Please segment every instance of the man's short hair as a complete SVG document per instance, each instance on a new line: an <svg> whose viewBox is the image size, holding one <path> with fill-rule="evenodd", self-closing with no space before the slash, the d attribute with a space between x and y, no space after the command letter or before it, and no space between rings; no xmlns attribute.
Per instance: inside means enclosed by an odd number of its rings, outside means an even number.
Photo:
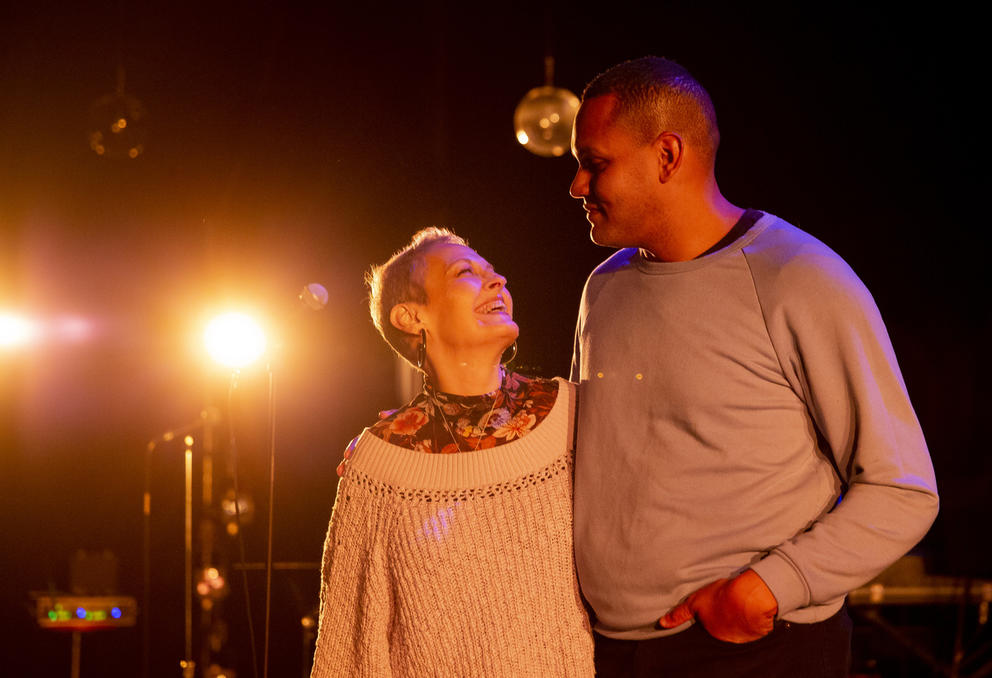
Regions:
<svg viewBox="0 0 992 678"><path fill-rule="evenodd" d="M582 95L583 101L595 97L612 94L617 97L616 118L625 120L645 143L651 143L663 130L678 133L692 146L700 150L710 163L714 162L720 139L715 110L709 94L685 68L671 60L653 56L648 56L618 64L595 77L586 87Z"/></svg>
<svg viewBox="0 0 992 678"><path fill-rule="evenodd" d="M389 346L410 363L415 365L415 354L408 335L391 324L390 317L391 308L403 302L427 303L427 295L424 285L424 259L427 249L436 244L455 244L467 246L467 242L446 228L428 227L415 233L409 244L396 252L383 264L371 267L365 278L369 291L369 307L373 323Z"/></svg>

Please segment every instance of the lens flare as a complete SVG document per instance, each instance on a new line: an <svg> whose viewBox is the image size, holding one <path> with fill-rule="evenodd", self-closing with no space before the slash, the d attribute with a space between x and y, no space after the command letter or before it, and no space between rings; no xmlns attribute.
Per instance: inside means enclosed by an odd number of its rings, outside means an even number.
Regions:
<svg viewBox="0 0 992 678"><path fill-rule="evenodd" d="M238 312L229 312L214 318L208 325L204 334L204 340L208 354L220 364L233 368L241 368L253 363L266 351L266 338L261 326L249 316Z"/></svg>
<svg viewBox="0 0 992 678"><path fill-rule="evenodd" d="M39 330L36 324L25 316L9 312L0 311L0 349L19 347L30 343L38 336Z"/></svg>

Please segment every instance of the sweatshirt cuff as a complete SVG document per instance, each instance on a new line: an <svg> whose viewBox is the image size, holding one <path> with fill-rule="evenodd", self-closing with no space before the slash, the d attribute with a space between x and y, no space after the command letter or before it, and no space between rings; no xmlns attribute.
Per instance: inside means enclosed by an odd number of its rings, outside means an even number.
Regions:
<svg viewBox="0 0 992 678"><path fill-rule="evenodd" d="M789 559L777 552L772 552L763 559L755 563L751 567L761 578L774 595L778 605L777 616L780 618L797 609L808 605L810 598L808 588L802 575Z"/></svg>

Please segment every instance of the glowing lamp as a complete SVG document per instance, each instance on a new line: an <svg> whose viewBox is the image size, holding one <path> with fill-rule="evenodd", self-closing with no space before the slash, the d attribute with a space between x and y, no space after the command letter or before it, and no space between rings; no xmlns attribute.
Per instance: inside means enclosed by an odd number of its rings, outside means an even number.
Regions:
<svg viewBox="0 0 992 678"><path fill-rule="evenodd" d="M263 330L252 318L242 313L230 312L214 318L208 325L204 334L205 345L208 353L217 362L230 368L241 368L253 363L266 351L266 339Z"/></svg>
<svg viewBox="0 0 992 678"><path fill-rule="evenodd" d="M545 85L529 90L516 107L514 114L514 128L517 141L530 152L543 157L560 157L569 151L573 124L580 103L578 98L571 91L553 86L554 58L548 54L545 58Z"/></svg>
<svg viewBox="0 0 992 678"><path fill-rule="evenodd" d="M36 323L21 315L4 312L0 312L0 349L19 347L30 343L40 334Z"/></svg>
<svg viewBox="0 0 992 678"><path fill-rule="evenodd" d="M548 86L530 89L517 106L514 113L514 124L517 140L524 148L537 155L544 157L560 157L569 151L572 128L575 116L579 106L579 101L575 94L566 89Z"/></svg>

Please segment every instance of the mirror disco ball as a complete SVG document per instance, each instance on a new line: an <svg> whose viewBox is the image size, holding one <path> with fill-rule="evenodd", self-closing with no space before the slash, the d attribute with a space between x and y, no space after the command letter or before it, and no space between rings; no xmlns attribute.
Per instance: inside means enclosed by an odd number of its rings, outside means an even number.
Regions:
<svg viewBox="0 0 992 678"><path fill-rule="evenodd" d="M578 98L570 90L549 86L533 88L527 93L516 107L514 115L514 126L517 139L522 146L534 154L544 157L560 157L569 151L573 123L579 104Z"/></svg>
<svg viewBox="0 0 992 678"><path fill-rule="evenodd" d="M90 149L99 156L135 159L144 152L146 131L145 122L146 112L140 101L132 96L119 92L99 98L91 105L88 137Z"/></svg>

